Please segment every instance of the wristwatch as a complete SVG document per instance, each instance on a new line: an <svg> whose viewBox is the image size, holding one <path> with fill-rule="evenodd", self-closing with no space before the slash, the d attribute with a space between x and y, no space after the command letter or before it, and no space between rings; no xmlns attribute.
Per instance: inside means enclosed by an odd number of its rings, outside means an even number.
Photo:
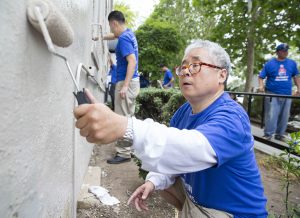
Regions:
<svg viewBox="0 0 300 218"><path fill-rule="evenodd" d="M128 147L132 145L133 141L133 119L132 117L128 117L128 121L126 131L122 138L119 140L126 143L121 143L124 144L124 147Z"/></svg>

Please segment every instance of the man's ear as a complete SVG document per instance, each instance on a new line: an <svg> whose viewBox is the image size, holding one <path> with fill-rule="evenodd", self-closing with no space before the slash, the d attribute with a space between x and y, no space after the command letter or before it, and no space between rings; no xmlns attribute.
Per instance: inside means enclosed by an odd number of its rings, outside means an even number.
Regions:
<svg viewBox="0 0 300 218"><path fill-rule="evenodd" d="M225 83L226 79L227 81L228 73L226 69L221 69L219 72L219 83Z"/></svg>
<svg viewBox="0 0 300 218"><path fill-rule="evenodd" d="M115 20L113 20L113 25L114 27L118 26L118 22Z"/></svg>

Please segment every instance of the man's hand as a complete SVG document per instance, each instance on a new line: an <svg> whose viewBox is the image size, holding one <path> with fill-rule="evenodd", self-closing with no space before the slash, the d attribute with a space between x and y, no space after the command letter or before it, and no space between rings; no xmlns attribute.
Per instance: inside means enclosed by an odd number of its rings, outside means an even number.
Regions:
<svg viewBox="0 0 300 218"><path fill-rule="evenodd" d="M293 96L298 96L296 97L300 96L300 91L296 91Z"/></svg>
<svg viewBox="0 0 300 218"><path fill-rule="evenodd" d="M127 127L127 118L123 116L117 114L112 111L105 105L100 103L96 103L95 99L89 91L85 89L86 94L92 103L93 104L85 104L81 105L74 109L74 115L77 120L75 125L80 131L80 135L87 138L85 139L91 143L102 143L106 144L115 141L120 138L124 135Z"/></svg>
<svg viewBox="0 0 300 218"><path fill-rule="evenodd" d="M148 208L145 202L145 201L149 196L150 193L154 191L155 188L153 183L149 181L146 181L144 184L137 188L133 194L132 194L127 203L129 206L129 204L134 202L135 206L138 211L147 210L148 210Z"/></svg>
<svg viewBox="0 0 300 218"><path fill-rule="evenodd" d="M124 85L121 89L119 93L120 93L121 98L124 99L125 98L128 91L128 86L126 86Z"/></svg>
<svg viewBox="0 0 300 218"><path fill-rule="evenodd" d="M103 37L103 40L113 40L117 38L114 34L115 33L107 33L109 34L105 34Z"/></svg>
<svg viewBox="0 0 300 218"><path fill-rule="evenodd" d="M265 91L264 87L259 87L257 91L260 93L264 93Z"/></svg>

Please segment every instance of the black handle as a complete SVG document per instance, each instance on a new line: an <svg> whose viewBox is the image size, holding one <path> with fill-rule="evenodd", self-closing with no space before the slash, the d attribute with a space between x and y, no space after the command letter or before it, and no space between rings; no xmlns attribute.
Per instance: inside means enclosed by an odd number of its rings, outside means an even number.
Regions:
<svg viewBox="0 0 300 218"><path fill-rule="evenodd" d="M73 93L75 96L78 102L78 105L85 104L91 104L90 100L89 100L84 91L84 88L83 91L78 91L77 93L73 92Z"/></svg>

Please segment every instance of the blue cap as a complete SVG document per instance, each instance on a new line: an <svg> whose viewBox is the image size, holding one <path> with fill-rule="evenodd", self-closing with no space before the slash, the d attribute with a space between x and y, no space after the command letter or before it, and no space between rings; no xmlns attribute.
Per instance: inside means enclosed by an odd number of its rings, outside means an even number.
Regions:
<svg viewBox="0 0 300 218"><path fill-rule="evenodd" d="M283 51L281 50L286 51L290 48L289 47L288 44L284 43L283 44L279 44L276 48L276 51Z"/></svg>

